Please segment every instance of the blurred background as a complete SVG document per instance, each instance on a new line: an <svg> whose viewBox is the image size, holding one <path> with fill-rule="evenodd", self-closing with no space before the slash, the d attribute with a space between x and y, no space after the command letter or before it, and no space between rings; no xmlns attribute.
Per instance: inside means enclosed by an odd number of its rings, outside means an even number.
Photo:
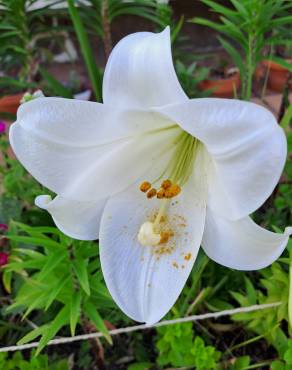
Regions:
<svg viewBox="0 0 292 370"><path fill-rule="evenodd" d="M81 0L0 0L0 302L0 347L40 340L37 349L0 354L0 370L126 369L131 370L162 369L264 369L283 370L292 368L292 347L291 330L292 308L291 269L292 263L291 242L281 258L271 266L258 272L246 273L231 270L215 264L201 251L191 275L179 299L166 318L171 319L183 316L271 302L280 302L279 306L269 310L240 314L218 320L206 320L201 322L180 324L110 338L108 330L134 325L114 304L104 284L98 256L98 242L80 242L64 236L54 225L48 214L34 206L34 197L47 192L25 170L15 158L9 146L8 135L9 126L15 119L19 105L40 95L39 89L47 96L57 96L83 100L102 101L102 80L105 64L112 49L119 40L130 33L141 31L161 32L168 24L171 29L173 60L180 83L190 98L214 96L221 98L240 99L263 105L273 113L287 134L288 154L286 167L279 184L270 198L253 216L259 224L271 230L282 231L285 226L292 225L292 163L291 159L292 147L291 121L292 117L292 1L287 0ZM57 336L92 333L100 330L105 338L46 347L48 341Z"/></svg>

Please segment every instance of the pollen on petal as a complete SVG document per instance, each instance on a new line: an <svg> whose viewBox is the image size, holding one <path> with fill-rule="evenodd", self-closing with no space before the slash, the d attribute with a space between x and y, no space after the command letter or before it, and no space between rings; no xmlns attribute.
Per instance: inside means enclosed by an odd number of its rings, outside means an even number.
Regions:
<svg viewBox="0 0 292 370"><path fill-rule="evenodd" d="M155 188L151 188L147 193L147 198L150 198L148 199L152 198L156 196L157 192Z"/></svg>
<svg viewBox="0 0 292 370"><path fill-rule="evenodd" d="M172 185L172 182L168 179L166 180L164 180L161 185L161 188L166 190L167 189Z"/></svg>
<svg viewBox="0 0 292 370"><path fill-rule="evenodd" d="M187 262L188 261L190 260L192 255L190 254L192 253L188 253L188 254L184 256L184 258Z"/></svg>
<svg viewBox="0 0 292 370"><path fill-rule="evenodd" d="M151 187L151 184L149 182L145 181L140 185L140 189L141 191L146 193Z"/></svg>
<svg viewBox="0 0 292 370"><path fill-rule="evenodd" d="M157 193L157 198L160 199L164 198L165 193L165 189L161 188L163 189L160 189Z"/></svg>
<svg viewBox="0 0 292 370"><path fill-rule="evenodd" d="M162 231L160 234L161 238L159 244L164 244L168 242L171 237L173 237L174 233L171 231Z"/></svg>
<svg viewBox="0 0 292 370"><path fill-rule="evenodd" d="M181 191L181 189L179 185L175 184L173 185L172 185L168 188L165 190L165 198L172 198L178 195Z"/></svg>

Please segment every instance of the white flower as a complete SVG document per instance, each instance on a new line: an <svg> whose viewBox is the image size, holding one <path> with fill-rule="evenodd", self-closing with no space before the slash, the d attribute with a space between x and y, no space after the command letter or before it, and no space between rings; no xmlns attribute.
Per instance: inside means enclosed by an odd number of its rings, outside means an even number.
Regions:
<svg viewBox="0 0 292 370"><path fill-rule="evenodd" d="M30 173L42 184L58 194L53 200L48 196L38 196L35 204L49 211L59 229L73 238L89 240L99 238L102 268L108 288L119 307L134 320L150 323L160 320L170 309L178 297L189 275L201 244L208 256L218 263L235 269L250 270L263 268L278 258L286 246L291 228L280 234L265 230L255 224L248 215L257 209L269 196L278 182L286 157L286 140L283 132L270 112L260 106L243 101L222 99L188 99L178 81L172 63L169 28L159 34L143 32L130 35L119 42L113 51L106 66L103 83L103 104L58 98L40 98L20 106L16 123L11 127L10 140L16 155ZM174 186L170 190L168 182L163 185L168 192L165 197L161 188L159 200L150 189L147 194L139 190L141 183L148 182L158 190L162 182L170 179ZM143 183L142 190L146 191L150 184Z"/></svg>

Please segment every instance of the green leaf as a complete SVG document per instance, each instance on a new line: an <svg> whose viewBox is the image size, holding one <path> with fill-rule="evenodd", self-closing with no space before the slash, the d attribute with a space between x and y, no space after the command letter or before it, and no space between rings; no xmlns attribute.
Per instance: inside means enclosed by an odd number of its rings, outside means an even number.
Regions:
<svg viewBox="0 0 292 370"><path fill-rule="evenodd" d="M243 357L238 357L234 363L231 367L231 370L242 370L247 369L250 363L250 357L248 356L241 356Z"/></svg>
<svg viewBox="0 0 292 370"><path fill-rule="evenodd" d="M245 74L245 68L243 63L243 59L239 52L227 41L224 39L220 37L218 37L222 45L231 57L233 60L233 61L238 68L240 72L241 77L243 77Z"/></svg>
<svg viewBox="0 0 292 370"><path fill-rule="evenodd" d="M16 343L19 345L21 345L30 342L39 336L43 334L46 330L48 326L48 324L41 326L33 330L27 334Z"/></svg>
<svg viewBox="0 0 292 370"><path fill-rule="evenodd" d="M269 58L267 59L271 60L276 63L285 68L290 72L292 72L292 63L289 62L282 58L274 56L269 56Z"/></svg>
<svg viewBox="0 0 292 370"><path fill-rule="evenodd" d="M10 240L25 244L39 246L47 247L50 249L55 251L56 249L60 250L61 244L58 243L50 239L40 238L24 236L20 236L8 234L5 236Z"/></svg>
<svg viewBox="0 0 292 370"><path fill-rule="evenodd" d="M74 27L79 43L82 54L83 55L88 72L92 85L95 95L97 101L101 101L101 85L102 85L100 73L95 62L94 57L90 43L83 24L80 16L78 10L74 4L74 0L67 0L69 11Z"/></svg>
<svg viewBox="0 0 292 370"><path fill-rule="evenodd" d="M33 300L24 314L22 318L23 321L31 312L37 308L40 308L44 306L47 300L47 298L46 294L41 294L40 296Z"/></svg>
<svg viewBox="0 0 292 370"><path fill-rule="evenodd" d="M47 259L47 261L42 269L38 275L37 278L38 281L42 281L46 279L51 272L62 262L67 255L66 251L60 250L62 251L57 251L56 253L52 253Z"/></svg>
<svg viewBox="0 0 292 370"><path fill-rule="evenodd" d="M154 365L152 363L148 362L138 362L140 363L135 363L130 365L127 369L128 370L147 370L151 369Z"/></svg>
<svg viewBox="0 0 292 370"><path fill-rule="evenodd" d="M47 298L47 303L45 307L45 312L50 307L53 302L57 297L65 285L67 284L71 277L69 276L66 280L65 275L62 279L60 276L60 281L62 282L58 282L58 284L52 287L51 288L51 292Z"/></svg>
<svg viewBox="0 0 292 370"><path fill-rule="evenodd" d="M8 271L5 271L5 269L2 276L2 280L5 290L9 293L11 293L11 284L12 276L12 272Z"/></svg>
<svg viewBox="0 0 292 370"><path fill-rule="evenodd" d="M90 287L89 283L87 267L88 267L88 260L86 259L80 259L73 261L73 263L72 264L77 277L80 284L83 289L87 295L90 295Z"/></svg>
<svg viewBox="0 0 292 370"><path fill-rule="evenodd" d="M54 94L54 95L59 96L66 98L73 98L73 96L70 90L63 86L56 78L43 68L41 67L39 67L40 72L42 76L46 81L49 87L53 90Z"/></svg>
<svg viewBox="0 0 292 370"><path fill-rule="evenodd" d="M251 305L255 305L257 302L257 294L255 289L251 281L251 280L246 277L245 278L245 282L246 286L247 296L248 300Z"/></svg>
<svg viewBox="0 0 292 370"><path fill-rule="evenodd" d="M63 235L61 231L59 231L56 227L42 226L36 226L32 227L25 224L19 222L13 221L13 224L20 228L22 230L31 235L34 235L34 233L38 233L43 234L43 233L52 234L59 236L61 236Z"/></svg>
<svg viewBox="0 0 292 370"><path fill-rule="evenodd" d="M198 24L204 26L209 27L216 30L216 31L221 32L223 31L223 26L219 24L209 20L203 18L195 17L191 19L190 18L189 22L192 23Z"/></svg>
<svg viewBox="0 0 292 370"><path fill-rule="evenodd" d="M93 303L89 300L87 301L86 301L83 308L85 313L89 319L93 322L97 329L98 330L103 334L110 344L112 344L112 340L107 328L106 327L103 320L99 314L96 308Z"/></svg>
<svg viewBox="0 0 292 370"><path fill-rule="evenodd" d="M289 125L292 121L292 104L290 104L285 113L283 118L282 119L280 123L281 127L285 129L289 127Z"/></svg>
<svg viewBox="0 0 292 370"><path fill-rule="evenodd" d="M274 370L286 370L286 366L285 365L282 361L278 360L276 360L272 362L271 365L271 369Z"/></svg>
<svg viewBox="0 0 292 370"><path fill-rule="evenodd" d="M236 15L235 11L228 8L219 4L217 2L210 0L203 0L204 4L208 5L212 10L220 14L233 17L232 16Z"/></svg>
<svg viewBox="0 0 292 370"><path fill-rule="evenodd" d="M75 329L80 315L81 297L81 293L80 291L76 292L74 291L72 294L71 298L70 313L70 325L71 335L74 336L75 334Z"/></svg>
<svg viewBox="0 0 292 370"><path fill-rule="evenodd" d="M65 305L59 312L53 321L51 322L43 333L42 337L39 343L35 356L37 356L52 338L54 338L57 333L62 327L68 323L69 313L70 310L69 305Z"/></svg>

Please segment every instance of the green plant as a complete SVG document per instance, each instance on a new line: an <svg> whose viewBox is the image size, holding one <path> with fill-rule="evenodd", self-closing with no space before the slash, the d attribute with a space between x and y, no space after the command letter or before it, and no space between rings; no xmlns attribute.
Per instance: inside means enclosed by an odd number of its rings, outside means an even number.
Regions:
<svg viewBox="0 0 292 370"><path fill-rule="evenodd" d="M219 15L220 21L216 22L206 19L196 17L190 20L191 22L203 25L214 29L225 37L219 37L221 44L230 55L234 62L240 70L241 78L241 98L247 100L251 100L253 78L256 67L263 57L263 50L268 45L277 45L289 42L289 35L280 33L280 28L286 30L291 22L292 18L288 11L292 8L291 2L286 0L265 0L261 1L253 0L229 0L234 7L231 9L222 5L218 1L208 0L201 1L208 6ZM239 52L233 44L234 42L241 52ZM276 33L278 36L271 36ZM285 61L280 61L286 65Z"/></svg>
<svg viewBox="0 0 292 370"><path fill-rule="evenodd" d="M243 307L255 304L262 304L266 303L279 302L279 306L275 308L262 311L257 311L246 313L240 313L233 316L233 320L243 322L246 328L258 334L263 337L276 348L279 353L282 354L287 345L287 338L281 326L283 321L289 322L288 313L289 281L289 273L287 267L287 261L284 259L284 263L276 262L269 268L264 269L259 272L259 277L260 289L256 288L250 279L245 278L245 289L244 293L238 292L230 292L234 299Z"/></svg>
<svg viewBox="0 0 292 370"><path fill-rule="evenodd" d="M158 328L158 338L156 346L159 352L157 363L161 366L167 365L178 366L193 366L198 370L214 369L221 355L213 346L206 346L202 338L197 335L194 340L194 334L191 323L185 323L183 324L177 324L167 327Z"/></svg>
<svg viewBox="0 0 292 370"><path fill-rule="evenodd" d="M45 220L51 224L49 218L43 213L33 206L35 197L42 192L42 188L27 172L18 161L5 155L3 158L2 164L0 164L0 178L5 190L0 196L0 222L8 224L10 220L20 220L21 216L23 221L25 220L31 224L41 224ZM0 143L4 153L8 149L4 142L6 141L1 139Z"/></svg>
<svg viewBox="0 0 292 370"><path fill-rule="evenodd" d="M272 362L271 367L272 370L291 370L292 368L292 340L290 339L288 339L286 348L284 349L283 354L280 358Z"/></svg>
<svg viewBox="0 0 292 370"><path fill-rule="evenodd" d="M52 5L55 5L61 1L57 0L41 8L33 8L37 0L10 0L8 1L0 0L0 54L1 68L5 75L0 78L0 87L9 89L11 92L35 87L34 80L42 54L47 48L46 41L61 35L59 27L52 27L48 21L48 17L52 19L52 15L56 16L56 10L51 10ZM16 70L17 76L14 75Z"/></svg>
<svg viewBox="0 0 292 370"><path fill-rule="evenodd" d="M205 67L198 68L196 62L192 62L188 67L179 60L176 60L175 66L178 77L183 88L187 95L191 98L201 97L209 95L206 93L202 93L198 88L198 84L207 77L208 73L209 73L209 69Z"/></svg>
<svg viewBox="0 0 292 370"><path fill-rule="evenodd" d="M30 332L21 339L18 343L25 343L41 336L40 344L36 353L38 354L44 347L56 334L64 326L70 326L71 334L74 335L77 324L85 325L88 319L102 332L109 342L111 341L106 327L100 315L99 310L109 310L115 306L103 283L99 260L97 244L73 240L63 235L58 229L51 227L32 227L18 223L11 223L9 232L6 236L11 242L11 250L9 264L5 265L3 276L3 280L7 290L13 291L11 284L16 273L21 278L14 299L14 303L9 307L8 312L22 312L25 319L32 311L37 310L48 312L49 321Z"/></svg>
<svg viewBox="0 0 292 370"><path fill-rule="evenodd" d="M132 15L148 19L156 25L159 31L163 29L168 25L171 25L172 35L172 41L176 40L183 24L183 17L180 18L178 22L173 22L173 13L171 7L167 4L161 4L154 0L134 0L130 1L114 0L92 0L87 3L71 0L67 0L70 14L79 43L80 47L94 91L96 100L101 102L102 96L102 73L97 67L89 39L90 34L96 35L102 39L106 58L107 59L111 51L112 47L111 26L114 20L119 17L125 15Z"/></svg>
<svg viewBox="0 0 292 370"><path fill-rule="evenodd" d="M0 353L0 368L4 370L62 370L69 370L68 362L66 359L60 360L55 361L50 363L47 355L39 355L38 357L34 357L34 350L30 359L25 361L21 352L15 352L11 358L8 358L7 353Z"/></svg>

